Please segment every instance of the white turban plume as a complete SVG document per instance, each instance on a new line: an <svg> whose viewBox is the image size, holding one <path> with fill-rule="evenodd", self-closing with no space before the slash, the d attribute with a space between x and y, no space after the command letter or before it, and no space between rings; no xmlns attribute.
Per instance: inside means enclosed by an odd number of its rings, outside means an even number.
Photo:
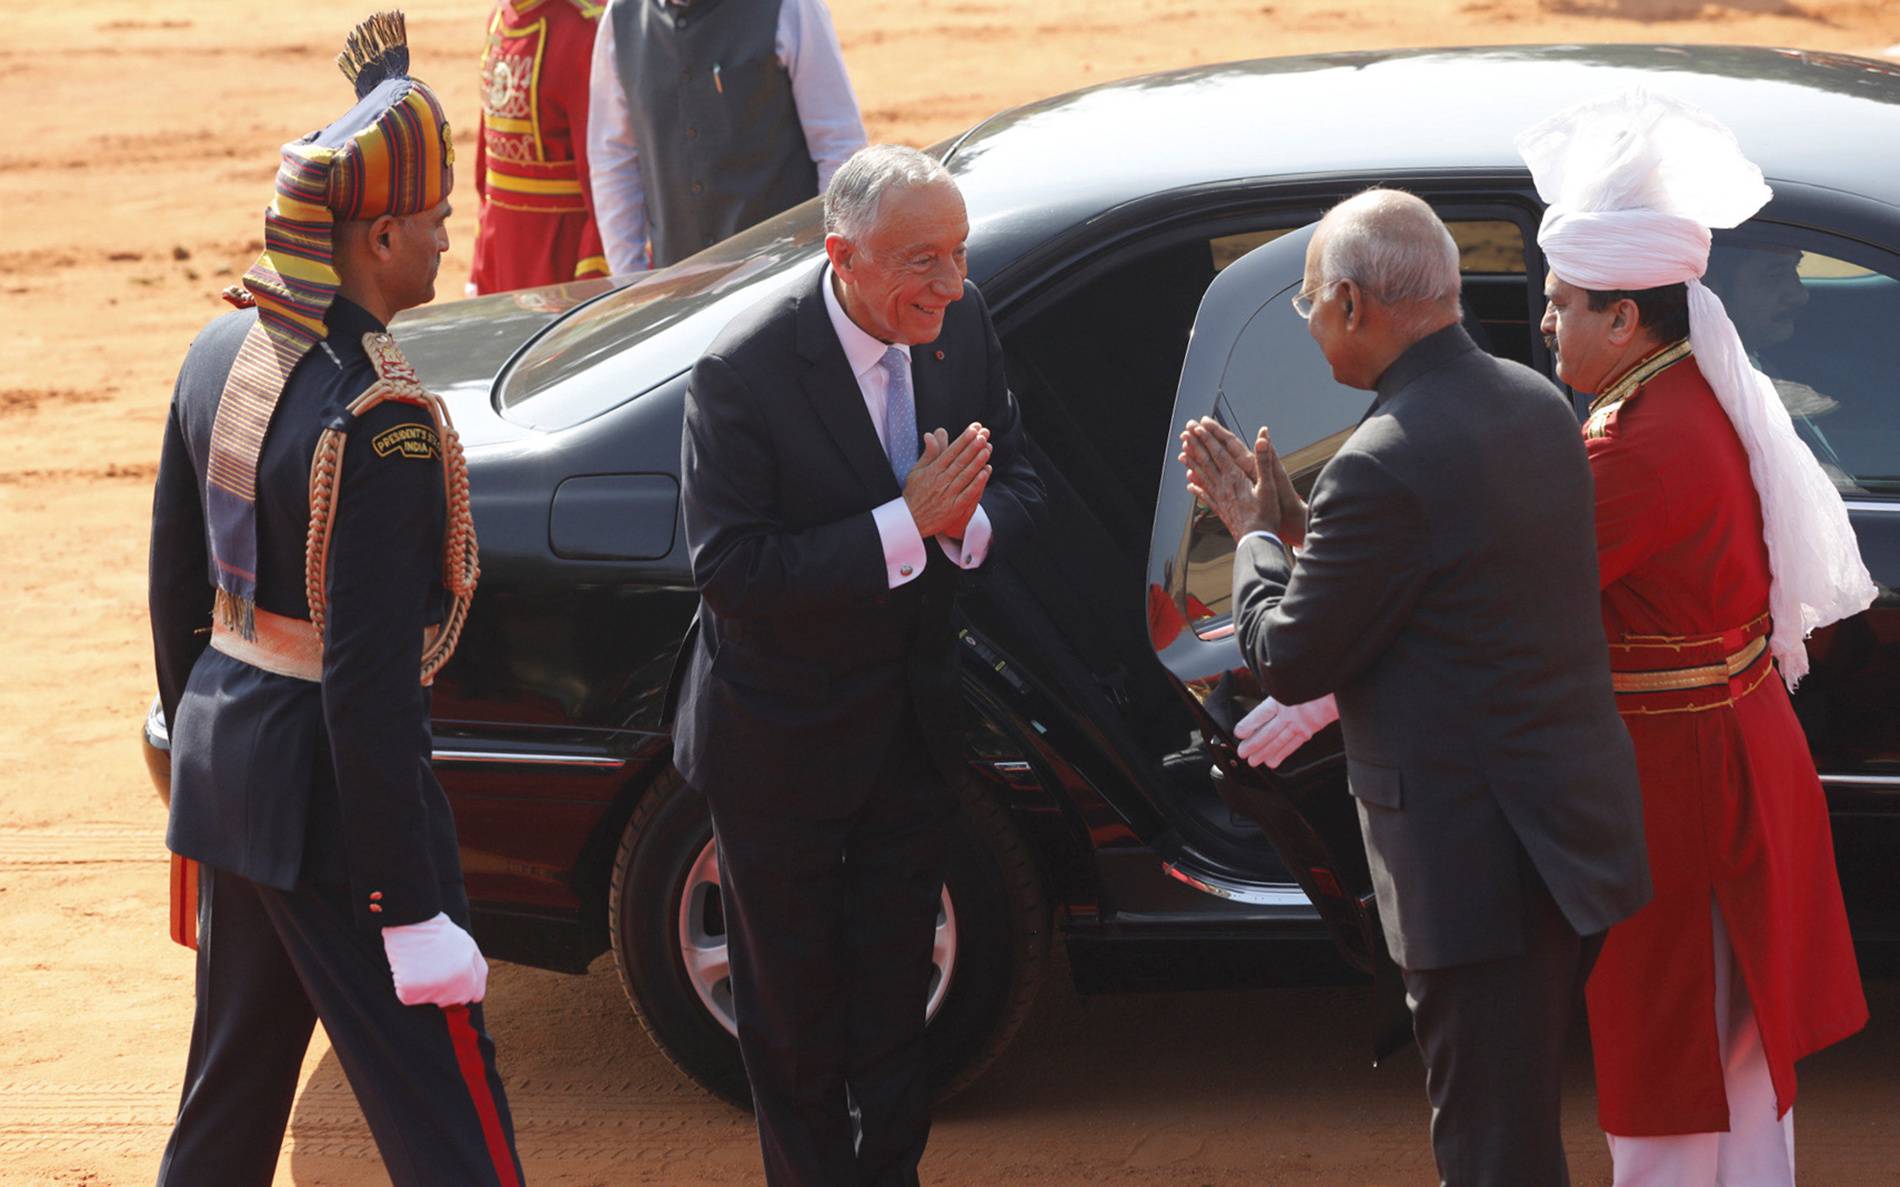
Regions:
<svg viewBox="0 0 1900 1187"><path fill-rule="evenodd" d="M1537 238L1554 274L1565 282L1590 290L1641 290L1684 282L1687 286L1691 350L1745 448L1761 507L1771 574L1771 648L1791 691L1809 668L1804 639L1812 630L1862 611L1877 596L1840 496L1798 435L1770 379L1754 367L1720 299L1700 282L1710 249L1710 228L1734 228L1760 210L1773 195L1760 170L1744 156L1732 132L1712 117L1681 101L1636 88L1569 107L1521 133L1515 141L1548 208Z"/></svg>

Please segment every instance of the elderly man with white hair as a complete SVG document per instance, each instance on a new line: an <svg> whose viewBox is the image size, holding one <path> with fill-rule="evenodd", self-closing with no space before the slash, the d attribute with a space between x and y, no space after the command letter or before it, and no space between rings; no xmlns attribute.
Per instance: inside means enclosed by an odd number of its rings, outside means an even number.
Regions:
<svg viewBox="0 0 1900 1187"><path fill-rule="evenodd" d="M1591 479L1572 410L1551 383L1523 366L1484 354L1461 329L1458 248L1427 204L1407 194L1375 189L1334 207L1313 235L1297 306L1341 382L1378 393L1369 413L1316 480L1310 508L1297 498L1263 428L1251 450L1210 418L1190 423L1182 437L1190 484L1240 540L1233 573L1236 632L1271 699L1248 725L1256 737L1281 728L1283 718L1339 717L1387 946L1403 972L1428 1077L1434 1151L1442 1182L1460 1187L1551 1187L1569 1182L1560 1125L1563 1050L1569 1023L1604 931L1642 906L1650 891L1632 746L1617 717L1597 615Z"/></svg>
<svg viewBox="0 0 1900 1187"><path fill-rule="evenodd" d="M1794 1062L1858 1030L1868 1018L1836 874L1824 795L1788 694L1809 666L1803 639L1811 629L1865 609L1875 594L1838 492L1797 434L1772 382L1752 366L1720 299L1702 283L1714 227L1734 227L1768 202L1771 192L1725 126L1683 103L1637 90L1581 104L1528 129L1517 142L1549 207L1538 238L1551 265L1543 327L1568 385L1595 397L1584 430L1595 487L1602 611L1620 710L1635 743L1656 893L1651 905L1611 931L1588 994L1603 1127L1610 1137L1617 1187L1698 1187L1793 1184Z"/></svg>
<svg viewBox="0 0 1900 1187"><path fill-rule="evenodd" d="M958 188L937 160L910 148L873 145L846 161L825 193L826 262L784 294L738 317L696 363L687 389L682 468L684 530L701 605L674 733L676 766L708 800L717 839L737 1022L769 1184L823 1187L914 1185L928 1131L930 1087L924 1040L935 919L965 759L951 609L960 576L996 551L1021 547L1042 504L996 335L979 292L966 279L967 216Z"/></svg>

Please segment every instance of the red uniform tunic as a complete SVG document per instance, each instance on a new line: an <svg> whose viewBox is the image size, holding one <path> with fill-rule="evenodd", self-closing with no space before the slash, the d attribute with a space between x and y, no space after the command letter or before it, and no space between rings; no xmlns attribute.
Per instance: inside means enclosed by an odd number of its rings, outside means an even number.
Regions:
<svg viewBox="0 0 1900 1187"><path fill-rule="evenodd" d="M483 112L476 144L475 183L480 202L471 284L479 294L564 282L608 271L593 213L586 158L590 68L597 22L606 5L582 0L500 0L491 21L482 63Z"/></svg>
<svg viewBox="0 0 1900 1187"><path fill-rule="evenodd" d="M1795 1061L1860 1029L1868 1017L1839 887L1824 796L1801 728L1765 644L1770 577L1759 502L1742 444L1684 341L1653 355L1605 393L1584 430L1596 488L1602 606L1622 714L1636 746L1654 888L1653 902L1611 931L1587 990L1603 1129L1620 1137L1726 1131L1728 1116L1714 1006L1711 898L1719 904L1759 1025L1781 1113L1795 1101Z"/></svg>

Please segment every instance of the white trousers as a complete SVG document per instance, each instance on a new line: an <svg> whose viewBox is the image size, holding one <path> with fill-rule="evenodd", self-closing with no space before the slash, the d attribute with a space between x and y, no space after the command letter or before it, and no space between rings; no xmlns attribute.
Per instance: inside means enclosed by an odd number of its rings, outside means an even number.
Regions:
<svg viewBox="0 0 1900 1187"><path fill-rule="evenodd" d="M1729 1131L1655 1137L1608 1137L1614 1168L1614 1187L1794 1187L1793 1111L1777 1120L1775 1092L1745 981L1736 968L1720 909L1712 902L1716 1025L1724 1046L1724 1078L1730 1125Z"/></svg>

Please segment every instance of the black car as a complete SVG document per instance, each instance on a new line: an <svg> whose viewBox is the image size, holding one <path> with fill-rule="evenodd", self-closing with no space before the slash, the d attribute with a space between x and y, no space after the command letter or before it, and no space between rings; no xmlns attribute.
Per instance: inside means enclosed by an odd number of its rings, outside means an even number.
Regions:
<svg viewBox="0 0 1900 1187"><path fill-rule="evenodd" d="M1814 638L1812 671L1795 701L1833 806L1837 856L1864 961L1891 963L1900 932L1900 442L1900 69L1867 59L1760 49L1560 46L1324 55L1190 69L1096 87L1004 113L937 148L970 206L970 270L991 303L1051 509L1035 547L991 559L960 597L970 774L938 931L930 1033L940 1086L964 1084L1001 1051L1030 1008L1056 928L1082 990L1285 983L1372 971L1382 956L1336 728L1317 737L1276 773L1234 766L1228 728L1260 695L1235 646L1228 606L1233 541L1184 491L1172 428L1209 411L1244 431L1266 422L1303 491L1355 424L1370 396L1338 386L1290 305L1313 222L1327 206L1374 182L1408 188L1434 204L1462 248L1468 327L1486 349L1546 372L1538 199L1511 144L1515 132L1568 102L1639 83L1700 105L1731 125L1776 192L1760 218L1718 237L1709 278L1844 496L1881 595L1873 609ZM679 521L679 439L686 371L730 316L819 266L820 207L810 203L637 283L596 282L443 305L400 318L395 332L428 384L448 397L469 452L484 575L462 646L434 689L435 765L456 809L479 939L492 956L577 973L609 947L638 1015L661 1047L712 1092L744 1101L707 809L669 766L669 729L682 640L696 607Z"/></svg>

